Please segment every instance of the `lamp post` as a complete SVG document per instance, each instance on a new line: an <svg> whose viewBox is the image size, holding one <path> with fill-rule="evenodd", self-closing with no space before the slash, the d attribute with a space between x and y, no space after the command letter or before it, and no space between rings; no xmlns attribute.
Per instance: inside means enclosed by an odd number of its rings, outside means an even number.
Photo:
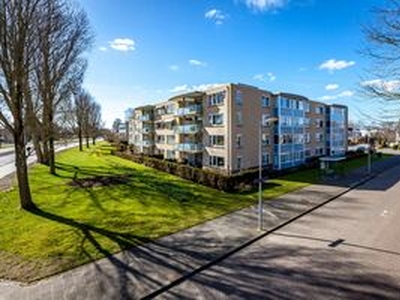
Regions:
<svg viewBox="0 0 400 300"><path fill-rule="evenodd" d="M367 160L368 158L367 165L367 171L369 175L371 172L371 145L369 137L369 134L367 134L367 142L368 148L367 146L368 153Z"/></svg>
<svg viewBox="0 0 400 300"><path fill-rule="evenodd" d="M258 203L258 230L261 231L263 230L263 210L262 189L263 180L262 175L262 145L262 130L263 126L262 122L260 122L259 131L259 181L258 179L259 184ZM278 118L274 117L271 117L263 121L269 124L266 126L270 127L270 123L278 121Z"/></svg>

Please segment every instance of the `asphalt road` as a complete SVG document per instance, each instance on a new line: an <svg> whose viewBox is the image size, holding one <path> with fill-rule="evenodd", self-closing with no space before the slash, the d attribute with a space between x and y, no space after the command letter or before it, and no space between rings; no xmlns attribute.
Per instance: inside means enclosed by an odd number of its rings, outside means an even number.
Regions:
<svg viewBox="0 0 400 300"><path fill-rule="evenodd" d="M158 299L373 299L400 299L400 165L389 170L362 186L350 192L308 215L272 234L214 266L198 274L161 295Z"/></svg>
<svg viewBox="0 0 400 300"><path fill-rule="evenodd" d="M13 151L7 151L6 153L2 153L2 155L0 155L0 179L14 172L15 172L15 155ZM70 143L66 144L68 145L62 144L60 144L55 146L56 152L62 151L62 150L74 147L78 145L78 143L74 142ZM35 153L33 153L27 158L28 164L36 163L37 159Z"/></svg>

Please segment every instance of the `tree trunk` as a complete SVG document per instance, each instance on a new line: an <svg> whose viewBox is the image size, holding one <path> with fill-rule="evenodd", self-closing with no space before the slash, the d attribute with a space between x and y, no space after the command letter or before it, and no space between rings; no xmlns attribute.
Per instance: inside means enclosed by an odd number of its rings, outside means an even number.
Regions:
<svg viewBox="0 0 400 300"><path fill-rule="evenodd" d="M96 145L96 139L93 135L92 140L92 145Z"/></svg>
<svg viewBox="0 0 400 300"><path fill-rule="evenodd" d="M50 174L55 175L56 175L55 159L55 155L54 140L52 136L49 139L49 168Z"/></svg>
<svg viewBox="0 0 400 300"><path fill-rule="evenodd" d="M82 153L83 149L83 143L82 130L81 125L78 124L78 133L79 145L79 149Z"/></svg>
<svg viewBox="0 0 400 300"><path fill-rule="evenodd" d="M28 176L28 170L26 158L25 139L24 132L22 124L15 124L14 144L15 148L15 161L17 177L21 208L27 210L34 210L37 206L33 203L30 190ZM15 123L19 123L18 121Z"/></svg>
<svg viewBox="0 0 400 300"><path fill-rule="evenodd" d="M44 164L44 159L43 152L41 147L40 142L36 135L34 134L32 137L32 139L36 155L37 159L37 162L41 164Z"/></svg>
<svg viewBox="0 0 400 300"><path fill-rule="evenodd" d="M43 164L49 166L49 147L48 140L44 140L43 143Z"/></svg>
<svg viewBox="0 0 400 300"><path fill-rule="evenodd" d="M89 136L86 136L86 148L90 148L90 140Z"/></svg>

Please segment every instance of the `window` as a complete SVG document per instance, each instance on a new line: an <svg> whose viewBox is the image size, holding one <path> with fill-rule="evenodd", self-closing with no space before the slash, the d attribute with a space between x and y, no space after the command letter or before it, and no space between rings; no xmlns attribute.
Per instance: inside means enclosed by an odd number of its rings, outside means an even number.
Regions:
<svg viewBox="0 0 400 300"><path fill-rule="evenodd" d="M239 171L242 167L242 158L243 157L239 156L237 158L237 169L239 169Z"/></svg>
<svg viewBox="0 0 400 300"><path fill-rule="evenodd" d="M212 166L219 167L223 167L224 165L224 157L214 156L210 156L209 159L209 165Z"/></svg>
<svg viewBox="0 0 400 300"><path fill-rule="evenodd" d="M318 114L323 114L324 112L324 107L319 105L320 106L318 106L315 108L315 112Z"/></svg>
<svg viewBox="0 0 400 300"><path fill-rule="evenodd" d="M307 127L311 126L310 125L310 119L308 118L304 118L304 125Z"/></svg>
<svg viewBox="0 0 400 300"><path fill-rule="evenodd" d="M262 134L262 145L263 145L265 146L270 144L269 135L267 134Z"/></svg>
<svg viewBox="0 0 400 300"><path fill-rule="evenodd" d="M310 103L309 102L305 102L304 104L304 108L305 112L310 112Z"/></svg>
<svg viewBox="0 0 400 300"><path fill-rule="evenodd" d="M210 146L224 146L224 136L220 135L213 135L209 137L209 142Z"/></svg>
<svg viewBox="0 0 400 300"><path fill-rule="evenodd" d="M241 111L237 111L236 114L236 121L237 125L242 125L243 122L242 113Z"/></svg>
<svg viewBox="0 0 400 300"><path fill-rule="evenodd" d="M243 147L242 146L242 136L241 134L237 134L236 139L236 144L237 148Z"/></svg>
<svg viewBox="0 0 400 300"><path fill-rule="evenodd" d="M235 95L235 101L237 105L241 105L243 104L243 100L242 91L238 90L236 90Z"/></svg>
<svg viewBox="0 0 400 300"><path fill-rule="evenodd" d="M211 114L207 117L209 117L209 124L213 126L218 125L223 125L223 114Z"/></svg>
<svg viewBox="0 0 400 300"><path fill-rule="evenodd" d="M305 143L310 143L311 142L310 133L305 133Z"/></svg>
<svg viewBox="0 0 400 300"><path fill-rule="evenodd" d="M270 124L271 123L267 120L270 119L270 115L268 114L263 114L262 117L262 126L269 126Z"/></svg>
<svg viewBox="0 0 400 300"><path fill-rule="evenodd" d="M208 98L208 104L209 106L220 105L224 104L225 96L225 91L221 91L223 92L220 92L208 95L207 100Z"/></svg>
<svg viewBox="0 0 400 300"><path fill-rule="evenodd" d="M269 164L270 162L269 153L262 153L262 165L265 166Z"/></svg>
<svg viewBox="0 0 400 300"><path fill-rule="evenodd" d="M269 107L270 103L269 97L265 96L263 96L261 97L262 107Z"/></svg>
<svg viewBox="0 0 400 300"><path fill-rule="evenodd" d="M323 128L324 126L324 121L321 119L316 119L315 122L315 126L318 128Z"/></svg>
<svg viewBox="0 0 400 300"><path fill-rule="evenodd" d="M324 138L324 135L321 133L316 133L316 141L319 142L323 142Z"/></svg>
<svg viewBox="0 0 400 300"><path fill-rule="evenodd" d="M306 158L311 157L311 150L310 149L306 149L305 152L305 156Z"/></svg>
<svg viewBox="0 0 400 300"><path fill-rule="evenodd" d="M175 135L167 135L167 144L171 145L175 144Z"/></svg>

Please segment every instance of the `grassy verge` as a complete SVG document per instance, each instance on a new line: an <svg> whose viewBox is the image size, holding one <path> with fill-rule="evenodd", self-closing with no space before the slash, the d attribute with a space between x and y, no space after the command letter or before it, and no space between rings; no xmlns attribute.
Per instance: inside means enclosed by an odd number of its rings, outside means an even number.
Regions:
<svg viewBox="0 0 400 300"><path fill-rule="evenodd" d="M186 228L235 210L250 206L257 197L256 191L245 194L228 194L189 182L174 176L164 173L109 155L109 147L104 144L94 149L82 153L75 149L67 150L57 155L57 176L49 175L45 166L37 165L30 169L30 182L35 203L39 206L40 210L34 214L19 209L17 190L0 193L0 278L9 280L32 281L88 262ZM278 179L270 180L268 188L264 190L264 198L273 198L303 187L318 181L317 170L311 170L288 175ZM351 168L356 167L362 161L352 163Z"/></svg>

